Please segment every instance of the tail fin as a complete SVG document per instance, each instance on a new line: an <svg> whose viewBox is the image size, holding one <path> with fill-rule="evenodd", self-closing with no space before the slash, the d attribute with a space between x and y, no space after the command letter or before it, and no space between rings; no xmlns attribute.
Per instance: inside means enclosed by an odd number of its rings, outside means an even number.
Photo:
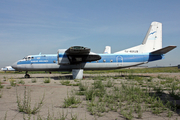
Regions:
<svg viewBox="0 0 180 120"><path fill-rule="evenodd" d="M142 44L128 49L126 49L115 53L146 53L150 52L155 51L162 48L162 23L158 22L152 22L146 35Z"/></svg>
<svg viewBox="0 0 180 120"><path fill-rule="evenodd" d="M143 44L145 48L143 49L148 52L149 52L163 48L162 47L162 23L156 22L152 22L150 27L148 31L142 44L142 46Z"/></svg>
<svg viewBox="0 0 180 120"><path fill-rule="evenodd" d="M104 52L104 54L111 54L111 47L110 46L106 46Z"/></svg>

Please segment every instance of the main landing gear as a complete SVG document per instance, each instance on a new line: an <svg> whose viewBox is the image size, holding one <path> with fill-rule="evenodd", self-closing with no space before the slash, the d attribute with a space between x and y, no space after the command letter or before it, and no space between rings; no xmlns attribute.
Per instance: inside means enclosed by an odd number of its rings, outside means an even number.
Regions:
<svg viewBox="0 0 180 120"><path fill-rule="evenodd" d="M30 78L30 76L31 75L27 74L28 72L27 70L25 75L24 77L26 78Z"/></svg>
<svg viewBox="0 0 180 120"><path fill-rule="evenodd" d="M72 69L73 79L83 79L83 69Z"/></svg>

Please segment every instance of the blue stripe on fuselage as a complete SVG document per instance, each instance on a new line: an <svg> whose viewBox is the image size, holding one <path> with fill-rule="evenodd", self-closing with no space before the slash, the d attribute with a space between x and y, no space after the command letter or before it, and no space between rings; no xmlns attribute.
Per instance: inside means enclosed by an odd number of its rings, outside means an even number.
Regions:
<svg viewBox="0 0 180 120"><path fill-rule="evenodd" d="M161 55L157 55L141 54L98 54L102 57L100 58L102 59L98 60L98 63L105 63L103 62L107 63L120 62L147 62L147 61L149 62L157 60L163 59L163 56ZM32 55L33 59L29 60L22 60L17 63L18 65L23 64L57 64L57 58L57 54L52 54L50 55ZM64 54L59 54L58 56L61 57L68 57ZM91 63L96 63L96 61L92 61Z"/></svg>

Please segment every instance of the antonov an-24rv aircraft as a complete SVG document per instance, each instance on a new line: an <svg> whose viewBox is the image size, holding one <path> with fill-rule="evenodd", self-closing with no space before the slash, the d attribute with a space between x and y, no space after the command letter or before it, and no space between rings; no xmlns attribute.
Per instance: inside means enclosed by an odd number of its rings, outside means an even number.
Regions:
<svg viewBox="0 0 180 120"><path fill-rule="evenodd" d="M13 68L19 71L26 71L25 77L30 77L30 75L26 73L29 71L72 71L73 77L73 79L82 79L83 77L83 70L97 70L118 69L125 68L135 66L154 61L163 59L164 54L165 54L175 48L177 47L175 46L170 46L163 48L162 47L162 23L156 22L152 22L148 31L144 39L143 43L137 46L120 51L113 53L111 53L111 48L107 45L103 54L97 54L92 52L91 53L89 48L84 47L80 46L75 46L71 47L68 49L59 49L57 53L58 54L45 54L33 55L29 55L21 60L18 61L12 65Z"/></svg>

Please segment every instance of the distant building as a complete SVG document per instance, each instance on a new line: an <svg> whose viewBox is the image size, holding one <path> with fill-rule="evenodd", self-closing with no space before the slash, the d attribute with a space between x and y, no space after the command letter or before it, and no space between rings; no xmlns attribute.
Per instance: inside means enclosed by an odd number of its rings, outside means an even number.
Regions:
<svg viewBox="0 0 180 120"><path fill-rule="evenodd" d="M180 69L180 63L178 66L178 69Z"/></svg>

